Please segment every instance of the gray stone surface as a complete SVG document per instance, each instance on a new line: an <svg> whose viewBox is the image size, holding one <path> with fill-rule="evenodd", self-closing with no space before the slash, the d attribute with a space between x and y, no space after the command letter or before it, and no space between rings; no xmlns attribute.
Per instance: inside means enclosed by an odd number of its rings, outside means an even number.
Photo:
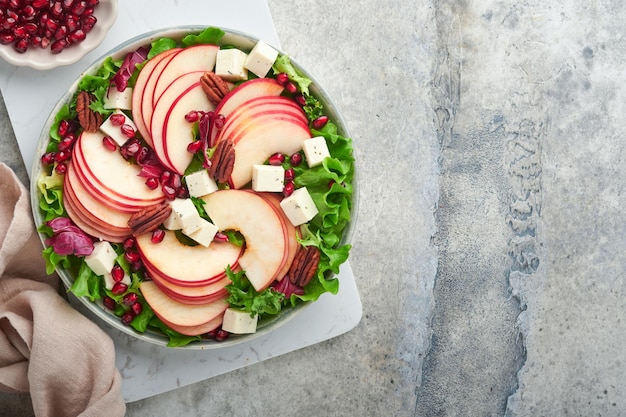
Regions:
<svg viewBox="0 0 626 417"><path fill-rule="evenodd" d="M360 182L360 208L351 261L363 301L364 317L356 329L338 338L216 378L128 405L128 416L178 415L185 416L318 416L617 416L626 414L624 294L626 237L623 216L625 202L624 123L626 41L622 35L626 16L620 2L608 0L575 1L433 1L283 2L268 0L282 45L325 86L340 108L356 142ZM22 167L4 110L0 107L0 156L19 172ZM31 416L28 397L0 394L0 415Z"/></svg>

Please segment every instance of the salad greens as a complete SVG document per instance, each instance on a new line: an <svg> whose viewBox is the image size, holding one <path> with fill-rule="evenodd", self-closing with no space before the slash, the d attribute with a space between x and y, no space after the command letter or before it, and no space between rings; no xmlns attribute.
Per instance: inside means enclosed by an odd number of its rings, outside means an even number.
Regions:
<svg viewBox="0 0 626 417"><path fill-rule="evenodd" d="M316 246L320 252L320 260L316 277L303 289L291 284L285 279L259 293L252 286L242 271L234 272L228 267L226 273L232 283L227 286L229 304L253 315L269 316L278 314L283 308L294 306L303 301L316 301L325 291L336 295L340 283L334 275L338 273L340 265L347 260L351 246L341 244L342 236L351 218L354 172L352 141L338 133L337 126L330 121L318 130L311 128L312 136L323 136L326 140L330 155L321 165L310 169L305 163L294 166L296 187L306 187L320 212L306 225L300 226L301 234L298 242L305 246ZM78 84L77 91L70 103L60 109L51 127L47 152L56 152L61 138L58 132L60 123L76 118L75 97L81 91L87 91L95 97L89 108L107 117L112 111L104 107L105 96L110 85L133 87L138 73L148 60L169 49L200 44L218 44L225 33L220 29L210 27L197 34L187 35L179 41L171 38L159 38L150 45L127 55L124 60L105 59L94 75L84 75ZM78 253L57 251L51 243L43 251L48 274L59 268L70 270L76 277L69 291L79 297L85 297L94 302L109 297L116 301L115 314L121 317L128 309L122 302L123 295L115 295L105 287L103 278L94 273ZM127 291L138 292L142 309L129 324L140 333L151 329L169 336L169 346L183 346L201 338L185 336L167 327L154 313L138 289L144 274L134 270L124 256L123 244L113 244L117 257L117 262L132 279ZM63 205L63 176L52 169L48 169L36 180L40 195L39 206L45 222L37 229L52 242L59 236L51 223L58 219L69 219ZM312 81L294 66L287 55L281 55L273 64L273 74L286 73L304 99L303 109L310 123L324 114L324 106L309 90ZM198 152L187 169L185 175L203 168L204 157ZM224 231L232 243L245 246L245 239L238 231ZM202 199L191 198L200 216L210 221ZM184 244L195 245L194 241L180 233L176 235ZM198 132L197 122L194 128L197 136ZM291 168L287 160L284 168Z"/></svg>

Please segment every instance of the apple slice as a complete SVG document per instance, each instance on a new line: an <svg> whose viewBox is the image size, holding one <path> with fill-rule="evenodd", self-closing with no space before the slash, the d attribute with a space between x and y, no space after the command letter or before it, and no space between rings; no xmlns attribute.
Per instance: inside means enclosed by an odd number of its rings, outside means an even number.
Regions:
<svg viewBox="0 0 626 417"><path fill-rule="evenodd" d="M206 323L200 325L194 326L186 326L176 325L170 322L162 321L172 329L184 335L191 336L196 336L205 334L215 329L222 324L223 319L223 315L219 315Z"/></svg>
<svg viewBox="0 0 626 417"><path fill-rule="evenodd" d="M200 287L188 287L176 285L168 281L158 274L158 271L154 270L151 266L145 266L153 280L166 295L178 302L189 304L201 304L210 302L221 298L225 298L229 295L226 286L232 282L226 277L217 282Z"/></svg>
<svg viewBox="0 0 626 417"><path fill-rule="evenodd" d="M150 104L152 101L152 94L154 90L154 86L157 77L152 77L157 66L167 58L173 54L181 50L180 48L175 48L163 52L155 56L146 63L138 75L133 91L132 102L132 111L133 119L139 132L146 142L151 145L151 140L148 128L144 122L143 106L144 100L149 95Z"/></svg>
<svg viewBox="0 0 626 417"><path fill-rule="evenodd" d="M145 299L155 313L164 323L176 326L192 327L203 325L221 315L229 305L224 298L204 304L192 305L180 303L171 299L158 288L157 284L152 281L145 281L140 284L139 288Z"/></svg>
<svg viewBox="0 0 626 417"><path fill-rule="evenodd" d="M206 212L220 230L239 230L245 238L245 251L239 259L239 266L246 272L246 276L257 291L261 291L269 286L283 265L285 252L289 250L286 244L287 238L283 229L283 223L270 203L255 193L241 190L219 190L203 197Z"/></svg>
<svg viewBox="0 0 626 417"><path fill-rule="evenodd" d="M136 237L138 250L145 264L150 265L165 279L179 286L196 287L213 283L223 278L226 267L230 264L235 269L243 249L230 243L211 244L208 248L201 245L195 246L187 246L179 242L173 231L166 231L164 239L159 243L152 243L150 232Z"/></svg>

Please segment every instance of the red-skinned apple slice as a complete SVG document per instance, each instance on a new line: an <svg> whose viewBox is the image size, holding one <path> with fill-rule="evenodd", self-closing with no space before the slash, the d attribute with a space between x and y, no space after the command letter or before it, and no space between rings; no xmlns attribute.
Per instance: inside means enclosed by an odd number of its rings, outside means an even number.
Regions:
<svg viewBox="0 0 626 417"><path fill-rule="evenodd" d="M171 59L171 55L181 50L180 48L175 48L163 52L155 56L146 63L138 75L133 91L132 102L132 111L133 119L138 130L147 143L151 145L151 139L148 128L144 122L144 116L143 112L144 98L152 103L152 94L154 90L154 86L157 77L152 77L156 68L167 58Z"/></svg>
<svg viewBox="0 0 626 417"><path fill-rule="evenodd" d="M173 330L184 335L191 336L203 335L215 329L222 324L223 319L223 315L220 315L206 323L196 326L182 326L173 324L162 319L163 322Z"/></svg>
<svg viewBox="0 0 626 417"><path fill-rule="evenodd" d="M150 306L154 312L164 323L176 326L193 327L203 325L221 315L229 305L224 298L204 304L193 305L180 303L170 298L158 288L157 284L151 281L145 281L140 284L140 290L146 301Z"/></svg>
<svg viewBox="0 0 626 417"><path fill-rule="evenodd" d="M177 285L184 286L201 286L213 283L223 278L226 267L230 265L235 268L242 252L241 248L229 243L211 244L208 248L201 245L195 246L188 246L180 243L172 231L166 231L164 239L159 243L152 243L150 233L137 236L137 247L143 261L158 270L163 278Z"/></svg>
<svg viewBox="0 0 626 417"><path fill-rule="evenodd" d="M269 286L283 265L284 255L288 249L283 223L270 203L255 193L241 190L221 190L202 197L205 202L205 209L207 213L220 230L239 230L243 235L246 242L244 254L239 258L239 264L251 283L257 291L261 291Z"/></svg>
<svg viewBox="0 0 626 417"><path fill-rule="evenodd" d="M178 302L189 304L201 304L210 302L218 299L227 297L228 293L225 287L232 282L226 277L217 282L200 287L188 287L176 285L165 279L151 266L146 265L146 268L153 280L166 295Z"/></svg>

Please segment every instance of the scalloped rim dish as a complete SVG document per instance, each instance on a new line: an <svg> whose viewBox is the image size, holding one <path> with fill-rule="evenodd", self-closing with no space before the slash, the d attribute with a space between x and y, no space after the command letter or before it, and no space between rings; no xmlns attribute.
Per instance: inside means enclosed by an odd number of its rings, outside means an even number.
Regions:
<svg viewBox="0 0 626 417"><path fill-rule="evenodd" d="M0 45L0 56L12 65L21 66L27 66L39 70L47 70L55 68L59 66L66 66L77 62L88 53L98 47L103 41L107 33L117 19L118 11L118 4L117 0L101 0L98 6L94 9L94 14L98 20L96 24L83 41L64 50L58 54L52 54L49 49L31 48L24 53L19 53L13 49L13 45Z"/></svg>

